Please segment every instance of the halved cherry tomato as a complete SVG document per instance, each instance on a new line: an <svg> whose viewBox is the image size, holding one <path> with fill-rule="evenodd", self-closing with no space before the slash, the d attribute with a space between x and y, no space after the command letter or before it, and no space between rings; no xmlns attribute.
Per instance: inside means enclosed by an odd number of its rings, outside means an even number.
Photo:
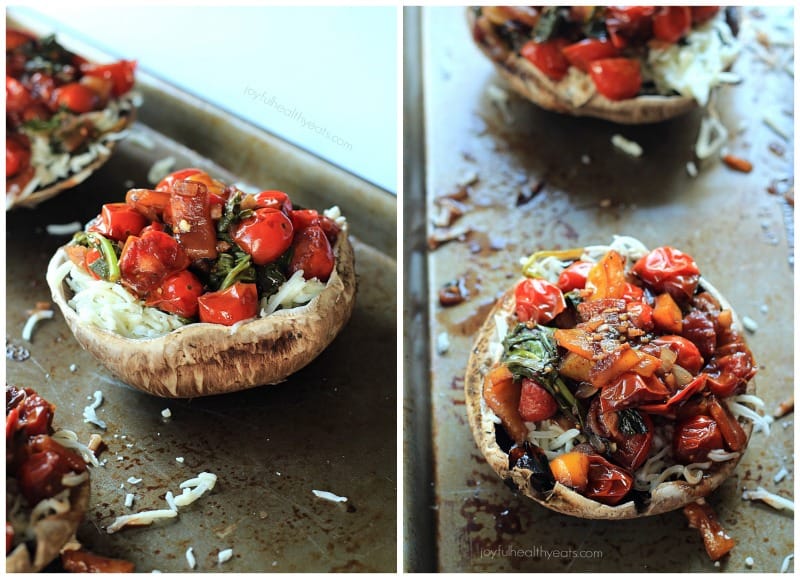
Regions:
<svg viewBox="0 0 800 579"><path fill-rule="evenodd" d="M324 215L319 213L315 210L309 209L295 210L291 211L290 215L295 231L301 230L313 225L321 227L332 246L335 243L340 231L340 227L336 222Z"/></svg>
<svg viewBox="0 0 800 579"><path fill-rule="evenodd" d="M88 87L82 84L76 82L64 85L56 89L53 94L54 104L55 108L65 107L71 111L80 114L86 113L98 109L100 102L100 97Z"/></svg>
<svg viewBox="0 0 800 579"><path fill-rule="evenodd" d="M692 19L690 8L686 6L660 6L653 18L653 33L655 38L670 43L675 43L688 33L691 27Z"/></svg>
<svg viewBox="0 0 800 579"><path fill-rule="evenodd" d="M33 100L29 90L18 80L10 76L6 76L6 112L21 112L31 104Z"/></svg>
<svg viewBox="0 0 800 579"><path fill-rule="evenodd" d="M555 81L561 80L567 73L570 63L562 52L562 48L566 45L566 41L562 39L555 40L538 43L534 41L527 42L521 49L520 54L529 61L544 74L549 78Z"/></svg>
<svg viewBox="0 0 800 579"><path fill-rule="evenodd" d="M639 60L627 58L608 58L591 62L589 66L589 73L598 92L610 100L617 101L635 97L641 89L642 79Z"/></svg>
<svg viewBox="0 0 800 579"><path fill-rule="evenodd" d="M665 346L677 354L676 363L687 370L694 375L698 373L703 365L704 361L696 345L682 336L666 335L660 336L652 342L659 346Z"/></svg>
<svg viewBox="0 0 800 579"><path fill-rule="evenodd" d="M587 38L576 43L570 45L563 48L562 52L571 65L586 73L588 72L590 63L597 60L616 57L620 54L618 50L609 40L603 39Z"/></svg>
<svg viewBox="0 0 800 579"><path fill-rule="evenodd" d="M557 282L557 286L565 293L577 289L583 289L586 284L587 276L594 264L584 261L575 261L562 271Z"/></svg>
<svg viewBox="0 0 800 579"><path fill-rule="evenodd" d="M556 286L545 280L537 278L533 279L529 278L520 282L515 289L516 313L520 322L533 321L538 324L544 324L552 320L567 307L561 290Z"/></svg>
<svg viewBox="0 0 800 579"><path fill-rule="evenodd" d="M98 95L100 101L99 106L102 107L108 102L112 94L113 88L113 84L111 80L106 79L96 76L85 76L80 79L80 84L85 86Z"/></svg>
<svg viewBox="0 0 800 579"><path fill-rule="evenodd" d="M191 261L176 239L166 233L149 228L138 237L133 235L128 237L122 251L119 261L120 270L123 283L135 291L138 295L143 296L159 286L166 277L176 272L187 268Z"/></svg>
<svg viewBox="0 0 800 579"><path fill-rule="evenodd" d="M199 318L201 322L219 324L229 326L241 321L255 317L258 311L259 302L256 284L238 282L224 290L203 294L198 298Z"/></svg>
<svg viewBox="0 0 800 579"><path fill-rule="evenodd" d="M316 278L323 282L327 281L334 269L335 259L331 245L320 226L310 226L298 232L295 237L293 244L293 251L289 266L290 274L302 269L304 279Z"/></svg>
<svg viewBox="0 0 800 579"><path fill-rule="evenodd" d="M699 282L700 271L693 258L689 255L671 247L667 246L654 249L635 263L632 270L648 287L656 293L668 292L678 301L689 298L693 295Z"/></svg>
<svg viewBox="0 0 800 579"><path fill-rule="evenodd" d="M88 231L98 232L104 236L117 241L124 241L131 235L138 235L148 223L147 218L126 203L109 203L102 206L101 213L98 220L94 220L93 223L89 226Z"/></svg>
<svg viewBox="0 0 800 579"><path fill-rule="evenodd" d="M113 96L118 97L130 91L134 84L134 73L137 65L136 61L130 61L122 60L115 63L102 65L88 64L81 67L82 72L86 75L91 76L96 76L112 81L113 85Z"/></svg>
<svg viewBox="0 0 800 579"><path fill-rule="evenodd" d="M690 6L691 14L692 24L701 24L709 20L719 12L720 8L719 6Z"/></svg>
<svg viewBox="0 0 800 579"><path fill-rule="evenodd" d="M173 232L176 238L192 261L200 259L215 259L218 254L216 247L216 228L211 216L210 200L207 187L201 183L191 181L187 179L173 183L170 201L171 218L174 225Z"/></svg>
<svg viewBox="0 0 800 579"><path fill-rule="evenodd" d="M526 377L522 381L520 402L519 403L519 412L523 420L530 422L537 422L551 417L558 411L558 404L550 393L535 381Z"/></svg>
<svg viewBox="0 0 800 579"><path fill-rule="evenodd" d="M30 166L31 151L27 143L27 138L13 134L6 137L6 174L7 178L17 175Z"/></svg>
<svg viewBox="0 0 800 579"><path fill-rule="evenodd" d="M711 417L703 415L698 415L680 422L677 426L673 438L673 446L676 460L683 464L687 464L705 461L710 451L724 448L724 440L716 421Z"/></svg>
<svg viewBox="0 0 800 579"><path fill-rule="evenodd" d="M256 209L252 216L241 221L232 228L231 237L240 248L252 256L253 262L257 265L263 265L274 261L284 253L292 244L294 230L290 219L282 212L276 209L265 209Z"/></svg>
<svg viewBox="0 0 800 579"><path fill-rule="evenodd" d="M31 454L17 469L17 478L20 491L30 504L36 504L43 499L53 496L62 490L61 479L68 471L57 453L50 451Z"/></svg>
<svg viewBox="0 0 800 579"><path fill-rule="evenodd" d="M584 496L610 506L614 506L623 500L633 486L633 476L621 467L614 465L598 454L589 454L589 461L588 484L585 491Z"/></svg>
<svg viewBox="0 0 800 579"><path fill-rule="evenodd" d="M636 285L629 282L625 282L624 287L624 291L621 297L629 302L636 302L642 300L644 296L644 290L640 287Z"/></svg>
<svg viewBox="0 0 800 579"><path fill-rule="evenodd" d="M612 44L617 48L622 49L630 45L642 44L652 36L652 17L656 8L652 6L609 6L607 10L606 26Z"/></svg>
<svg viewBox="0 0 800 579"><path fill-rule="evenodd" d="M58 455L66 470L70 470L79 473L85 471L87 468L85 461L74 451L66 448L47 434L40 434L29 438L26 444L26 448L29 454L44 452L52 452Z"/></svg>
<svg viewBox="0 0 800 579"><path fill-rule="evenodd" d="M148 294L146 300L146 305L156 307L161 310L187 318L192 318L198 315L198 298L203 292L203 285L195 275L188 270L182 270L166 278L159 287Z"/></svg>
<svg viewBox="0 0 800 579"><path fill-rule="evenodd" d="M714 322L708 314L698 310L692 310L683 318L681 335L696 345L701 355L705 358L710 358L714 353L716 349L717 334Z"/></svg>
<svg viewBox="0 0 800 579"><path fill-rule="evenodd" d="M702 391L706 385L708 378L707 374L701 373L683 388L675 393L664 404L656 404L640 405L640 409L649 413L670 416L675 415L679 406L685 403L695 394Z"/></svg>
<svg viewBox="0 0 800 579"><path fill-rule="evenodd" d="M290 198L286 193L276 190L266 190L255 195L256 207L259 208L271 208L281 210L287 215L291 215L293 208Z"/></svg>
<svg viewBox="0 0 800 579"><path fill-rule="evenodd" d="M25 389L26 397L17 406L18 412L13 430L15 431L22 431L25 438L43 434L48 434L52 421L55 407L35 392L29 389Z"/></svg>
<svg viewBox="0 0 800 579"><path fill-rule="evenodd" d="M156 186L156 191L171 193L173 183L184 180L190 176L202 174L202 175L206 175L204 172L196 168L186 168L172 173L163 178Z"/></svg>
<svg viewBox="0 0 800 579"><path fill-rule="evenodd" d="M625 372L607 385L603 387L599 398L603 412L615 411L638 406L647 403L666 401L669 396L670 392L657 376L644 377L634 372Z"/></svg>
<svg viewBox="0 0 800 579"><path fill-rule="evenodd" d="M28 43L35 41L35 37L23 31L15 29L7 28L6 31L6 52L12 51Z"/></svg>
<svg viewBox="0 0 800 579"><path fill-rule="evenodd" d="M739 351L713 358L706 369L709 375L708 387L711 392L723 398L744 391L748 381L752 378L756 371L753 367L753 361L752 356L749 351Z"/></svg>

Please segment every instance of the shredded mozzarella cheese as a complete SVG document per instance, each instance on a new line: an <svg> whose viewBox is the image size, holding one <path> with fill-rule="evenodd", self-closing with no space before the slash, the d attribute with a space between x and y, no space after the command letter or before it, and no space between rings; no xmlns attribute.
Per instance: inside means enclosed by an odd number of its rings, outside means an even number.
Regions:
<svg viewBox="0 0 800 579"><path fill-rule="evenodd" d="M739 52L740 46L726 22L724 16L720 14L707 23L692 30L680 44L676 43L657 48L651 48L648 53L647 63L660 92L667 95L673 90L684 96L693 98L702 106L708 104L712 88L724 82L729 82L734 78L724 72L732 64Z"/></svg>
<svg viewBox="0 0 800 579"><path fill-rule="evenodd" d="M343 503L348 501L347 497L337 495L328 491L312 490L312 493L317 497L329 501L337 503Z"/></svg>
<svg viewBox="0 0 800 579"><path fill-rule="evenodd" d="M111 534L115 533L123 528L130 525L139 526L144 526L149 525L158 520L173 518L177 517L177 511L170 509L158 509L127 515L118 516L106 529L106 533Z"/></svg>
<svg viewBox="0 0 800 579"><path fill-rule="evenodd" d="M794 505L792 500L770 492L760 486L754 491L744 491L741 497L745 500L760 500L777 510L786 510L794 512Z"/></svg>
<svg viewBox="0 0 800 579"><path fill-rule="evenodd" d="M228 548L230 549L221 550L218 555L218 560L219 564L225 563L232 558L233 554L233 548Z"/></svg>
<svg viewBox="0 0 800 579"><path fill-rule="evenodd" d="M54 311L50 309L45 310L37 310L31 313L24 326L22 332L22 338L27 341L30 342L32 338L32 334L35 327L40 321L54 318Z"/></svg>
<svg viewBox="0 0 800 579"><path fill-rule="evenodd" d="M186 552L185 555L188 565L190 569L196 569L196 559L193 553L193 547L189 547Z"/></svg>
<svg viewBox="0 0 800 579"><path fill-rule="evenodd" d="M106 429L107 427L106 423L97 416L96 409L102 404L103 400L102 392L98 390L94 392L93 397L94 399L92 404L84 408L83 413L83 418L84 422L90 423L94 424L102 429Z"/></svg>
<svg viewBox="0 0 800 579"><path fill-rule="evenodd" d="M51 436L54 440L66 448L77 451L81 455L85 462L90 463L94 466L101 466L94 453L89 447L79 442L76 433L70 430L58 430Z"/></svg>

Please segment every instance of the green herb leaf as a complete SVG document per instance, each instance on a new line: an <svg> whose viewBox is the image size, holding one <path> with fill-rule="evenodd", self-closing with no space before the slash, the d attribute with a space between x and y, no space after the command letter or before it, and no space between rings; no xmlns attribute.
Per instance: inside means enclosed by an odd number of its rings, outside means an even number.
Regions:
<svg viewBox="0 0 800 579"><path fill-rule="evenodd" d="M632 436L636 434L644 434L648 432L648 429L641 416L638 411L632 408L628 408L618 412L620 431L628 436Z"/></svg>
<svg viewBox="0 0 800 579"><path fill-rule="evenodd" d="M527 377L535 380L552 395L564 413L574 419L577 424L583 425L583 412L579 403L567 385L560 377L557 370L558 358L557 345L554 338L555 329L538 325L530 326L520 323L504 339L504 353L502 361L512 373L515 379Z"/></svg>

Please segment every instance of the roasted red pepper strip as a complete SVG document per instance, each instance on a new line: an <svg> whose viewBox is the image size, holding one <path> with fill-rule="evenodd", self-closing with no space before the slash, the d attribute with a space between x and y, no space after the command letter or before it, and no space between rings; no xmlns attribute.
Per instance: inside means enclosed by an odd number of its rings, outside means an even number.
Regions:
<svg viewBox="0 0 800 579"><path fill-rule="evenodd" d="M731 551L736 544L735 540L728 536L720 524L714 511L702 498L702 502L698 501L685 506L683 511L688 520L690 527L699 530L703 540L705 548L711 560L716 561Z"/></svg>

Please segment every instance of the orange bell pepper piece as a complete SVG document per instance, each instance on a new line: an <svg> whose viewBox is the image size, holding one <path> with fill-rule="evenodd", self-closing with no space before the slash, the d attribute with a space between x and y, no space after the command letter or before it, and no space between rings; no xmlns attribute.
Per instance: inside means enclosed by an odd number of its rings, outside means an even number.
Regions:
<svg viewBox="0 0 800 579"><path fill-rule="evenodd" d="M625 343L606 356L596 361L590 372L590 381L594 386L599 388L604 386L619 376L635 367L641 360L639 353L631 348L629 344Z"/></svg>
<svg viewBox="0 0 800 579"><path fill-rule="evenodd" d="M588 302L600 299L620 299L625 295L626 289L625 275L624 270L625 260L620 254L615 251L610 251L588 272L586 287L592 289L593 293L587 298Z"/></svg>
<svg viewBox="0 0 800 579"><path fill-rule="evenodd" d="M589 333L581 328L573 328L571 329L559 329L555 330L554 337L558 345L587 359L593 359L594 353L593 342Z"/></svg>
<svg viewBox="0 0 800 579"><path fill-rule="evenodd" d="M520 443L527 438L528 430L519 412L519 406L521 395L521 384L514 383L513 376L509 369L502 364L489 371L484 380L483 396L490 409L498 416L509 435L515 442Z"/></svg>
<svg viewBox="0 0 800 579"><path fill-rule="evenodd" d="M714 561L718 560L731 551L736 544L735 540L728 536L720 524L714 511L704 500L700 500L689 504L684 507L683 512L689 521L689 526L699 530L701 535L708 555Z"/></svg>
<svg viewBox="0 0 800 579"><path fill-rule="evenodd" d="M667 293L661 293L655 299L655 307L653 313L653 320L656 327L666 333L676 334L681 335L683 323L681 310L672 297Z"/></svg>
<svg viewBox="0 0 800 579"><path fill-rule="evenodd" d="M589 455L579 452L573 451L558 456L550 461L550 469L556 481L568 487L582 492L588 484L589 462Z"/></svg>

